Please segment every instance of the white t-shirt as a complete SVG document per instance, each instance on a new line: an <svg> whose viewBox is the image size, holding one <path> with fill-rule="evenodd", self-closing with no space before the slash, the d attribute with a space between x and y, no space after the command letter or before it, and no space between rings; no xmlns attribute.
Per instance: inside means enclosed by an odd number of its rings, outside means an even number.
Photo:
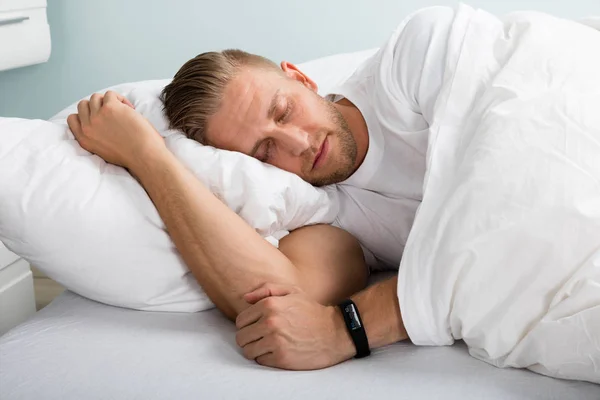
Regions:
<svg viewBox="0 0 600 400"><path fill-rule="evenodd" d="M421 10L404 20L384 46L364 63L350 78L328 92L328 100L336 101L344 97L357 106L365 119L369 134L369 146L365 159L356 172L345 181L337 185L340 197L340 212L334 224L352 234L361 242L368 265L373 269L383 269L398 268L409 233L422 197L428 135L434 107L443 80L447 43L455 13L453 9L445 7L432 7Z"/></svg>

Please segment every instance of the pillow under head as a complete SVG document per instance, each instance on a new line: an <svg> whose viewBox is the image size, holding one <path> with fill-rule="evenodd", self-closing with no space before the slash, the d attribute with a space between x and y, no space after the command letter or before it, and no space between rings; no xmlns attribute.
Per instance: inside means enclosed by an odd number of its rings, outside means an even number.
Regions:
<svg viewBox="0 0 600 400"><path fill-rule="evenodd" d="M145 191L125 169L110 164L82 149L67 127L66 117L76 111L76 102L48 121L0 118L0 239L11 250L21 256L68 289L86 297L108 304L142 310L193 312L213 307L183 262L174 246L156 209ZM169 80L130 83L109 88L126 96L165 138L168 148L216 195L268 240L274 244L289 231L310 224L332 222L337 212L336 191L331 188L315 188L296 176L241 154L203 146L174 131L169 131L158 95ZM344 77L373 51L318 60L305 66L308 74ZM336 68L340 70L338 75L331 75ZM327 83L334 84L333 79L328 78Z"/></svg>

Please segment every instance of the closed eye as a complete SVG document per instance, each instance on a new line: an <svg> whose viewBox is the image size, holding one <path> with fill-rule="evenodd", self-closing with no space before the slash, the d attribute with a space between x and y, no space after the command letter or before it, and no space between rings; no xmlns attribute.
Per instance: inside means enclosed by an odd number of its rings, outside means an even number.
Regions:
<svg viewBox="0 0 600 400"><path fill-rule="evenodd" d="M262 162L268 162L272 156L273 146L273 142L271 139L267 139L269 140L264 141L258 153L256 156L257 159Z"/></svg>
<svg viewBox="0 0 600 400"><path fill-rule="evenodd" d="M286 122L288 120L292 110L292 102L288 100L286 108L282 114L277 118L277 123L282 124Z"/></svg>

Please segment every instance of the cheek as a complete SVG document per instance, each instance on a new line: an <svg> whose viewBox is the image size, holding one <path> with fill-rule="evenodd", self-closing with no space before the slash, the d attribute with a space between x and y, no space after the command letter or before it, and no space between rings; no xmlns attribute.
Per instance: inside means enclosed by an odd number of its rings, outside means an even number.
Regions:
<svg viewBox="0 0 600 400"><path fill-rule="evenodd" d="M269 163L270 164L276 167L295 174L300 175L302 172L303 161L301 157L296 157L292 156L288 153L281 151L275 151Z"/></svg>
<svg viewBox="0 0 600 400"><path fill-rule="evenodd" d="M324 107L319 98L318 99L314 94L304 99L303 100L298 108L298 112L296 121L298 125L302 127L304 130L313 134L321 130L329 125L329 121L326 107Z"/></svg>

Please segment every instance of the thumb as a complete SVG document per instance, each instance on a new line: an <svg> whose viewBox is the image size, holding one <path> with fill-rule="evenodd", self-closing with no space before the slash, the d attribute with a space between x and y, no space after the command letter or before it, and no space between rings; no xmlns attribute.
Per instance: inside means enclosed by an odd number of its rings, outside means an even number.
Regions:
<svg viewBox="0 0 600 400"><path fill-rule="evenodd" d="M244 295L244 300L250 304L254 304L263 299L267 297L276 296L285 296L297 292L297 289L293 285L285 284L277 284L267 283L262 285L253 291L248 293Z"/></svg>
<svg viewBox="0 0 600 400"><path fill-rule="evenodd" d="M122 103L126 105L135 110L136 109L135 107L127 98L123 97L120 100Z"/></svg>

